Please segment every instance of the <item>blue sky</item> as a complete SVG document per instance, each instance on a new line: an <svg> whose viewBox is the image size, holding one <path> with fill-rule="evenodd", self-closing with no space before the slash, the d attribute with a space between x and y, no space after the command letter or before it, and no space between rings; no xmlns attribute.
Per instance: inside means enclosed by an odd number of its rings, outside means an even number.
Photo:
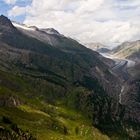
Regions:
<svg viewBox="0 0 140 140"><path fill-rule="evenodd" d="M3 0L0 0L0 14L2 14L7 15L7 11L11 9L13 7L11 5L7 5Z"/></svg>
<svg viewBox="0 0 140 140"><path fill-rule="evenodd" d="M8 11L9 11L15 6L24 7L31 4L32 0L18 0L14 2L16 3L12 3L12 0L11 0L11 4L10 1L10 0L9 1L9 3L8 3L4 0L0 0L0 14L2 14L8 17ZM23 15L15 16L10 17L9 15L9 17L11 20L16 21L21 23L24 22L26 16L24 13Z"/></svg>
<svg viewBox="0 0 140 140"><path fill-rule="evenodd" d="M83 43L99 42L106 45L113 46L117 45L123 42L127 41L140 40L140 0L0 0L0 14L3 14L7 16L12 20L26 24L43 28L47 28L49 27L54 28L63 34L71 37L78 40Z"/></svg>

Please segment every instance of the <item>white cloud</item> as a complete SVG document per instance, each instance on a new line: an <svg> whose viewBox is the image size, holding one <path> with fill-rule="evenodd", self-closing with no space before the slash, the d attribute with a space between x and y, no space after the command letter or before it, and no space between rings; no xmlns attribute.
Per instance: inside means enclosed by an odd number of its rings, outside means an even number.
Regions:
<svg viewBox="0 0 140 140"><path fill-rule="evenodd" d="M45 28L50 27L56 28L57 30L65 35L70 36L79 40L84 43L91 42L100 42L106 45L113 45L121 43L125 41L129 41L137 39L140 39L140 0L132 0L134 1L126 0L72 0L33 0L30 6L23 7L19 7L15 6L8 12L10 16L17 16L26 13L26 17L24 22L25 24L34 25Z"/></svg>
<svg viewBox="0 0 140 140"><path fill-rule="evenodd" d="M17 0L4 0L5 3L10 4L15 4Z"/></svg>
<svg viewBox="0 0 140 140"><path fill-rule="evenodd" d="M8 10L8 16L13 16L14 17L22 15L28 13L26 12L30 9L29 6L25 7L14 6L9 12Z"/></svg>

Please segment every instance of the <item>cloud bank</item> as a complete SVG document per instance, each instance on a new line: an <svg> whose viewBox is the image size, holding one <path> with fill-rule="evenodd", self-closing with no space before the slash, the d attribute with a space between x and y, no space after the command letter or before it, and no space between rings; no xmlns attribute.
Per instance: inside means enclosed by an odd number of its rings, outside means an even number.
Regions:
<svg viewBox="0 0 140 140"><path fill-rule="evenodd" d="M52 27L56 29L64 35L69 36L78 40L83 43L98 42L106 45L113 46L121 43L126 41L130 41L140 39L140 0L84 0L32 0L31 4L23 7L14 4L13 8L8 12L9 17L26 15L25 18L24 23L30 25L35 25L39 27L44 28ZM4 0L13 2L17 0Z"/></svg>
<svg viewBox="0 0 140 140"><path fill-rule="evenodd" d="M3 0L5 3L10 4L15 4L17 0Z"/></svg>

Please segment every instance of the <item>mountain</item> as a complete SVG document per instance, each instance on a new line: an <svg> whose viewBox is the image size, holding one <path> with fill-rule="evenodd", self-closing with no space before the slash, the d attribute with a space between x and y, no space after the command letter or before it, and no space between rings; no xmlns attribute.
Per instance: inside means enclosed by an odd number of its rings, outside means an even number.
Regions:
<svg viewBox="0 0 140 140"><path fill-rule="evenodd" d="M4 16L2 14L0 17L0 21L1 29L4 29L0 31L4 31L5 28L9 29L7 28L12 29L14 29L14 27L10 20Z"/></svg>
<svg viewBox="0 0 140 140"><path fill-rule="evenodd" d="M6 134L11 140L14 136L22 140L24 136L28 139L56 139L60 138L68 140L73 139L77 140L79 139L83 139L93 140L93 138L98 139L111 139L118 140L116 139L140 138L137 132L139 129L139 120L137 119L133 120L134 115L128 113L128 105L119 104L122 81L117 74L113 72L112 68L114 65L114 61L103 57L99 53L87 48L76 41L63 35L62 35L53 29L40 29L36 27L29 27L15 23L13 23L6 17L0 15L0 93L0 136L4 138ZM134 126L130 124L136 124Z"/></svg>
<svg viewBox="0 0 140 140"><path fill-rule="evenodd" d="M137 122L138 121L139 123L140 119L140 110L139 112L140 108L140 74L139 67L140 69L140 64L136 64L134 67L130 67L128 70L130 75L129 78L124 84L122 88L122 91L121 96L120 94L122 104L123 104L129 107L129 109L128 113L132 116L133 116L133 120Z"/></svg>
<svg viewBox="0 0 140 140"><path fill-rule="evenodd" d="M103 45L99 43L89 43L84 45L88 47L88 48L92 48L91 49L100 53L108 53L112 50L108 49L108 47Z"/></svg>
<svg viewBox="0 0 140 140"><path fill-rule="evenodd" d="M101 53L104 57L109 58L113 60L114 60L115 64L112 68L112 70L125 80L128 80L130 75L132 74L130 72L129 74L129 69L133 68L133 67L139 63L140 59L140 42L139 40L137 41L129 42L125 42L109 51L110 52L105 53Z"/></svg>
<svg viewBox="0 0 140 140"><path fill-rule="evenodd" d="M104 48L105 46L103 44L99 43L89 43L85 44L86 46L94 50L96 50L100 48Z"/></svg>
<svg viewBox="0 0 140 140"><path fill-rule="evenodd" d="M121 58L125 59L123 58L128 59L135 61L136 63L139 62L140 58L140 41L138 40L139 41L127 42L126 42L122 44L114 49L113 48L112 54L117 57Z"/></svg>

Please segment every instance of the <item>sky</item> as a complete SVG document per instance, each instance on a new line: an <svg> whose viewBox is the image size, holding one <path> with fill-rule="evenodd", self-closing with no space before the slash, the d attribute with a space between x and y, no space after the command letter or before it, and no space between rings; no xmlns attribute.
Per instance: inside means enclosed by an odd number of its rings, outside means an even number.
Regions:
<svg viewBox="0 0 140 140"><path fill-rule="evenodd" d="M0 0L0 14L7 16L12 20L29 25L34 25L41 28L54 28L66 36L71 37L85 44L88 43L98 42L108 46L115 46L122 43L127 41L140 40L140 0Z"/></svg>

